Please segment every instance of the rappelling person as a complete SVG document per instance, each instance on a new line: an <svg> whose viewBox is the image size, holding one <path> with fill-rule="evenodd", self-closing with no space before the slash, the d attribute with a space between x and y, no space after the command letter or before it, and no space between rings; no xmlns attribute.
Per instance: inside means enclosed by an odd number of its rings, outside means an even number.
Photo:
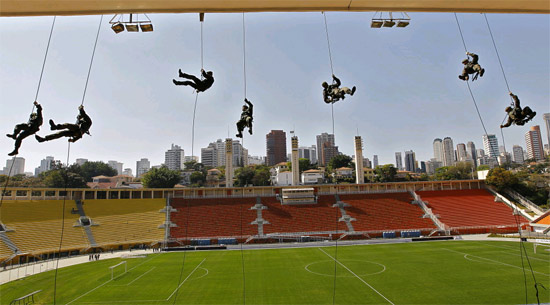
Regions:
<svg viewBox="0 0 550 305"><path fill-rule="evenodd" d="M251 136L253 133L252 129L253 115L253 104L245 98L245 103L248 105L243 105L242 110L242 112L240 120L236 123L238 131L238 134L236 134L236 137L242 138L243 137L242 132L246 126L247 128L248 126L248 130Z"/></svg>
<svg viewBox="0 0 550 305"><path fill-rule="evenodd" d="M173 78L173 83L176 85L182 85L189 86L193 88L198 92L203 92L210 88L214 82L213 72L211 71L206 72L204 69L201 69L201 74L204 79L202 80L192 75L183 73L180 68L179 73L180 78L190 79L187 81L178 81Z"/></svg>
<svg viewBox="0 0 550 305"><path fill-rule="evenodd" d="M326 82L322 82L323 92L323 98L326 104L337 102L341 99L345 99L345 94L353 95L356 90L355 86L351 89L347 87L340 88L341 82L334 74L332 75L333 81L331 85Z"/></svg>
<svg viewBox="0 0 550 305"><path fill-rule="evenodd" d="M533 112L528 106L522 109L520 105L520 101L518 97L511 92L510 91L509 95L513 98L514 102L514 107L509 106L504 110L508 115L508 119L505 125L500 125L500 129L501 128L509 127L512 123L517 125L522 126L526 123L534 118L537 112Z"/></svg>
<svg viewBox="0 0 550 305"><path fill-rule="evenodd" d="M12 156L17 155L23 139L38 132L43 122L42 109L41 105L35 101L33 104L37 107L37 112L31 114L28 123L19 124L15 126L13 134L7 134L5 135L15 140L15 146L14 150L7 155Z"/></svg>
<svg viewBox="0 0 550 305"><path fill-rule="evenodd" d="M475 74L472 80L472 81L477 80L478 76L482 77L484 73L485 69L484 69L479 65L478 60L478 55L474 54L475 53L466 52L466 55L469 57L461 62L464 64L464 68L461 75L457 77L462 80L467 81L469 80L469 74ZM471 56L472 60L469 60Z"/></svg>
<svg viewBox="0 0 550 305"><path fill-rule="evenodd" d="M75 142L81 138L85 134L90 134L89 130L92 124L92 119L85 113L83 104L78 107L79 111L79 115L77 116L77 120L75 124L65 123L67 124L55 124L53 120L49 119L50 129L53 130L62 130L62 131L43 137L36 135L35 136L38 142L42 142L57 139L63 137L70 137L69 142Z"/></svg>

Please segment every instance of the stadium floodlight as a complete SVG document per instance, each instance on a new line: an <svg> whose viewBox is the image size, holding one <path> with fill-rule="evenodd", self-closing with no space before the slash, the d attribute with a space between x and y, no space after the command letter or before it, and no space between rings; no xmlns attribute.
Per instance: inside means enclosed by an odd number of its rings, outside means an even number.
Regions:
<svg viewBox="0 0 550 305"><path fill-rule="evenodd" d="M127 21L124 20L124 14L117 14L108 22L113 25L111 27L115 33L119 33L124 31L125 28L129 32L140 32L140 28L142 32L153 32L153 26L151 21L147 15L143 14L147 20L139 20L139 14L129 14L129 20Z"/></svg>
<svg viewBox="0 0 550 305"><path fill-rule="evenodd" d="M383 27L392 27L397 23L392 20L385 20L383 23Z"/></svg>
<svg viewBox="0 0 550 305"><path fill-rule="evenodd" d="M371 23L371 28L381 28L383 24L383 21L381 20L372 20Z"/></svg>
<svg viewBox="0 0 550 305"><path fill-rule="evenodd" d="M407 27L410 23L410 18L406 12L401 12L402 17L398 18L394 18L393 14L392 12L388 12L387 18L382 11L377 17L378 12L377 11L371 21L371 28L378 28L385 27L390 28L396 26L402 28Z"/></svg>
<svg viewBox="0 0 550 305"><path fill-rule="evenodd" d="M398 27L405 27L409 25L409 22L407 21L398 21L397 26Z"/></svg>

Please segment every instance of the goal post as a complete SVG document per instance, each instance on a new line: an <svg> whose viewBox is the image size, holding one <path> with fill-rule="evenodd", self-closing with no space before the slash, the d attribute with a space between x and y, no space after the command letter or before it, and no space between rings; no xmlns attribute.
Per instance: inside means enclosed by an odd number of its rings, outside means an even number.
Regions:
<svg viewBox="0 0 550 305"><path fill-rule="evenodd" d="M536 253L537 246L548 247L550 248L550 240L542 239L536 239L534 243L533 244L534 249L534 253Z"/></svg>
<svg viewBox="0 0 550 305"><path fill-rule="evenodd" d="M127 262L125 261L123 261L115 265L109 267L109 268L111 272L111 280L112 280L116 277L114 276L115 272L115 269L118 269L116 270L123 268L120 266L124 265L124 272L120 273L120 275L117 275L117 277L122 275L125 273L127 273ZM120 268L117 268L118 267ZM118 271L117 272L118 274Z"/></svg>

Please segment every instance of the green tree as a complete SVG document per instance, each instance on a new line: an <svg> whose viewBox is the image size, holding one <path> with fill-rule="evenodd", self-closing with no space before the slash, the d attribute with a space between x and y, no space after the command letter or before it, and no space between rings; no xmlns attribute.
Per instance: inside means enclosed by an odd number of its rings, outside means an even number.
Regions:
<svg viewBox="0 0 550 305"><path fill-rule="evenodd" d="M191 174L190 179L191 184L195 186L202 186L205 184L206 180L206 175L204 172L200 171L196 171Z"/></svg>
<svg viewBox="0 0 550 305"><path fill-rule="evenodd" d="M82 165L74 164L69 167L69 171L79 175L87 182L92 182L94 177L104 175L102 176L107 176L111 177L117 175L117 171L104 162L98 161L91 162L86 162Z"/></svg>
<svg viewBox="0 0 550 305"><path fill-rule="evenodd" d="M175 170L171 170L166 167L167 166L163 166L159 168L153 168L143 175L142 180L144 187L149 188L173 188L181 179L179 171Z"/></svg>
<svg viewBox="0 0 550 305"><path fill-rule="evenodd" d="M302 172L307 170L316 168L316 166L311 164L310 160L306 158L299 158L299 173L303 173ZM288 166L290 171L292 171L292 162L287 162L287 166Z"/></svg>
<svg viewBox="0 0 550 305"><path fill-rule="evenodd" d="M510 171L503 169L505 168L496 167L489 172L486 179L486 183L496 187L498 191L502 191L513 187L517 185L519 181L517 177Z"/></svg>
<svg viewBox="0 0 550 305"><path fill-rule="evenodd" d="M201 163L196 162L195 160L192 160L184 163L184 168L187 170L203 171L204 167L205 166Z"/></svg>
<svg viewBox="0 0 550 305"><path fill-rule="evenodd" d="M57 169L51 170L47 172L43 176L43 183L46 187L53 188L86 188L88 187L85 180L79 175L69 171L65 168L61 169Z"/></svg>
<svg viewBox="0 0 550 305"><path fill-rule="evenodd" d="M344 154L343 154L333 157L329 162L328 167L334 170L338 168L345 167L351 167L352 159L351 157Z"/></svg>
<svg viewBox="0 0 550 305"><path fill-rule="evenodd" d="M268 186L272 183L270 179L271 175L268 167L264 165L259 165L255 167L255 171L254 176L252 179L252 184L255 186Z"/></svg>
<svg viewBox="0 0 550 305"><path fill-rule="evenodd" d="M392 165L394 164L388 164L381 166L377 166L375 170L376 180L380 182L390 182L395 181L395 177L397 173L397 169Z"/></svg>
<svg viewBox="0 0 550 305"><path fill-rule="evenodd" d="M477 167L477 171L488 170L490 169L489 165L480 165Z"/></svg>
<svg viewBox="0 0 550 305"><path fill-rule="evenodd" d="M458 162L453 166L449 166L438 168L434 176L436 180L462 180L471 179L472 175L473 165L469 162Z"/></svg>
<svg viewBox="0 0 550 305"><path fill-rule="evenodd" d="M253 184L253 179L255 175L255 171L253 167L246 167L237 169L235 174L236 178L235 184L236 186L240 186L242 187L251 184Z"/></svg>

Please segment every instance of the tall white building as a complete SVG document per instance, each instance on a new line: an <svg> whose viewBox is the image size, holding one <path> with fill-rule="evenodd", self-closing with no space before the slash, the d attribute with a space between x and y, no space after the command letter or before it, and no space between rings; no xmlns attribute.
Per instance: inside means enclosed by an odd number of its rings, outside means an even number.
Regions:
<svg viewBox="0 0 550 305"><path fill-rule="evenodd" d="M443 152L443 142L440 138L436 138L433 142L434 159L435 159L438 161L443 162L444 157Z"/></svg>
<svg viewBox="0 0 550 305"><path fill-rule="evenodd" d="M493 134L486 134L484 135L483 136L483 140L484 150L486 154L490 157L497 159L499 155L498 138Z"/></svg>
<svg viewBox="0 0 550 305"><path fill-rule="evenodd" d="M37 176L41 173L51 170L54 161L54 157L52 156L47 156L45 159L41 160L40 165L39 167L35 169L35 176Z"/></svg>
<svg viewBox="0 0 550 305"><path fill-rule="evenodd" d="M466 146L464 143L461 143L457 144L457 161L460 162L464 162L468 161L468 156L466 148Z"/></svg>
<svg viewBox="0 0 550 305"><path fill-rule="evenodd" d="M444 167L445 166L450 166L454 165L455 161L455 157L453 141L450 137L445 137L442 142L443 158L442 162Z"/></svg>
<svg viewBox="0 0 550 305"><path fill-rule="evenodd" d="M201 163L205 166L212 167L214 168L220 166L218 162L218 151L215 143L210 143L208 147L204 148L201 148ZM224 150L221 151L224 152Z"/></svg>
<svg viewBox="0 0 550 305"><path fill-rule="evenodd" d="M534 159L537 161L544 160L544 154L543 150L542 139L539 125L530 127L530 129L525 135L526 146L529 159Z"/></svg>
<svg viewBox="0 0 550 305"><path fill-rule="evenodd" d="M546 113L542 115L545 122L547 137L547 142L550 147L550 113Z"/></svg>
<svg viewBox="0 0 550 305"><path fill-rule="evenodd" d="M379 165L378 156L379 155L374 155L373 158L373 169L377 169L375 168Z"/></svg>
<svg viewBox="0 0 550 305"><path fill-rule="evenodd" d="M129 176L133 176L132 171L132 169L131 168L127 168L123 170L122 174L125 175Z"/></svg>
<svg viewBox="0 0 550 305"><path fill-rule="evenodd" d="M77 158L75 161L76 164L80 166L81 166L85 163L88 162L88 159L82 158Z"/></svg>
<svg viewBox="0 0 550 305"><path fill-rule="evenodd" d="M151 169L150 162L147 158L142 158L141 160L136 162L136 177L140 177Z"/></svg>
<svg viewBox="0 0 550 305"><path fill-rule="evenodd" d="M398 170L403 170L403 162L401 152L395 152L396 168Z"/></svg>
<svg viewBox="0 0 550 305"><path fill-rule="evenodd" d="M512 149L513 159L514 162L520 164L522 164L524 161L524 157L523 149L522 147L518 145L514 145Z"/></svg>
<svg viewBox="0 0 550 305"><path fill-rule="evenodd" d="M107 164L112 168L116 170L117 171L117 175L121 175L122 173L123 163L117 162L118 161L109 160Z"/></svg>
<svg viewBox="0 0 550 305"><path fill-rule="evenodd" d="M197 156L184 156L184 163L194 161L198 163L199 161L199 157Z"/></svg>
<svg viewBox="0 0 550 305"><path fill-rule="evenodd" d="M6 167L3 168L4 175L14 176L17 175L22 175L26 172L24 172L25 163L25 159L21 157L14 157L16 158L8 159L6 162ZM11 168L11 173L10 171Z"/></svg>
<svg viewBox="0 0 550 305"><path fill-rule="evenodd" d="M317 162L317 153L316 146L314 145L310 147L299 147L298 150L299 158L302 158L309 159L311 164L316 164Z"/></svg>
<svg viewBox="0 0 550 305"><path fill-rule="evenodd" d="M184 151L180 146L172 144L170 149L169 150L165 152L165 160L164 164L166 165L168 169L173 170L183 170L184 168Z"/></svg>

